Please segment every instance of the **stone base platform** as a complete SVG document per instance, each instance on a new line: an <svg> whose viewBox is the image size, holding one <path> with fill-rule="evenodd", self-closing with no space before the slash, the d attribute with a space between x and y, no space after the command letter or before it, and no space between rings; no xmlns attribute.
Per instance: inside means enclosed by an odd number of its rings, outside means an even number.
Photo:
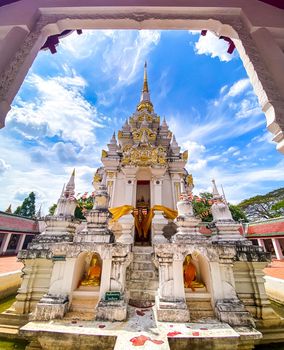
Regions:
<svg viewBox="0 0 284 350"><path fill-rule="evenodd" d="M27 338L37 342L38 346L37 350L55 350L88 349L92 343L92 349L109 350L111 349L120 350L130 349L136 347L142 350L168 350L199 349L203 348L223 350L248 350L253 349L254 343L261 338L261 333L252 328L242 327L239 329L234 329L227 324L223 324L217 321L211 321L211 323L183 323L161 322L156 321L155 312L155 308L141 309L132 307L128 307L128 320L124 322L84 321L65 319L46 322L31 322L21 328L21 333Z"/></svg>

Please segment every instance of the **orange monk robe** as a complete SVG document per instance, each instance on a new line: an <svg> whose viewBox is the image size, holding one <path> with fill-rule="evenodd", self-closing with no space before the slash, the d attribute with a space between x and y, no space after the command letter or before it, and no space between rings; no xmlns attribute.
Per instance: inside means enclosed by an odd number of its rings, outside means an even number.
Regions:
<svg viewBox="0 0 284 350"><path fill-rule="evenodd" d="M191 262L187 262L184 266L184 284L185 288L191 288L193 292L196 289L192 286L192 282L196 279L196 270L195 266Z"/></svg>

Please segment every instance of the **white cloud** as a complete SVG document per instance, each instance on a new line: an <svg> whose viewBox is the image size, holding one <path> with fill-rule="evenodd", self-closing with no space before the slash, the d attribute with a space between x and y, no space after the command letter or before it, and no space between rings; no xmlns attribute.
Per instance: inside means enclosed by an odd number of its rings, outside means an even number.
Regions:
<svg viewBox="0 0 284 350"><path fill-rule="evenodd" d="M11 166L4 161L6 160L0 159L0 160L0 175L3 175L10 167Z"/></svg>
<svg viewBox="0 0 284 350"><path fill-rule="evenodd" d="M65 141L72 141L81 146L95 141L95 137L94 133L95 129L102 126L96 108L89 103L82 94L87 82L81 77L73 73L73 76L67 77L57 77L43 78L33 73L27 80L27 84L33 89L35 96L32 102L18 99L18 101L12 108L8 116L8 121L12 121L17 122L19 128L26 127L24 131L28 135L36 137L40 134L51 137L56 136L60 137Z"/></svg>
<svg viewBox="0 0 284 350"><path fill-rule="evenodd" d="M228 96L233 97L238 95L243 92L250 86L250 82L248 78L246 78L238 81L232 85L228 93Z"/></svg>
<svg viewBox="0 0 284 350"><path fill-rule="evenodd" d="M213 58L217 57L222 61L228 62L234 58L234 55L232 54L227 53L228 47L228 43L222 39L219 39L216 35L209 31L208 30L205 36L200 35L199 39L195 44L195 52L200 55L204 54L207 55L211 56Z"/></svg>

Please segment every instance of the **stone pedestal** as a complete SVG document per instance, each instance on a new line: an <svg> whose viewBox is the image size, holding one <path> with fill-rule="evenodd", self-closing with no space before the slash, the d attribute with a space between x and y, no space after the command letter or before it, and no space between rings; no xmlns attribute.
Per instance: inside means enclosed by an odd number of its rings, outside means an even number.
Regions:
<svg viewBox="0 0 284 350"><path fill-rule="evenodd" d="M227 323L232 326L254 326L253 318L249 312L245 308L243 304L240 300L236 299L224 299L222 300L218 300L215 305L215 313L218 319L222 322Z"/></svg>
<svg viewBox="0 0 284 350"><path fill-rule="evenodd" d="M83 243L114 243L114 236L112 232L108 228L108 222L111 214L107 208L96 208L91 210L86 214L87 224L87 228L78 233L74 239L74 242Z"/></svg>
<svg viewBox="0 0 284 350"><path fill-rule="evenodd" d="M214 222L213 232L216 235L212 237L212 241L237 241L241 240L245 241L247 239L241 235L240 232L240 224L234 221L233 221L227 220L229 221L218 221Z"/></svg>
<svg viewBox="0 0 284 350"><path fill-rule="evenodd" d="M167 243L169 241L165 238L164 234L163 229L168 223L168 220L163 216L162 212L158 211L157 211L152 221L152 242L155 244Z"/></svg>
<svg viewBox="0 0 284 350"><path fill-rule="evenodd" d="M122 321L126 320L127 316L127 305L126 301L123 299L121 300L115 301L111 301L101 300L98 304L96 308L96 320L107 321Z"/></svg>
<svg viewBox="0 0 284 350"><path fill-rule="evenodd" d="M54 319L62 319L67 311L68 309L69 301L67 296L56 296L47 294L39 301L33 314L32 315L32 319L38 321L48 321Z"/></svg>
<svg viewBox="0 0 284 350"><path fill-rule="evenodd" d="M169 298L165 299L158 296L156 298L156 305L157 317L158 321L171 322L189 322L190 318L190 314L186 304L185 299L175 299L169 300Z"/></svg>
<svg viewBox="0 0 284 350"><path fill-rule="evenodd" d="M118 242L116 243L129 244L133 244L134 240L133 233L134 219L132 215L130 214L129 214L122 217L118 220L118 222L121 226L121 234L116 241Z"/></svg>

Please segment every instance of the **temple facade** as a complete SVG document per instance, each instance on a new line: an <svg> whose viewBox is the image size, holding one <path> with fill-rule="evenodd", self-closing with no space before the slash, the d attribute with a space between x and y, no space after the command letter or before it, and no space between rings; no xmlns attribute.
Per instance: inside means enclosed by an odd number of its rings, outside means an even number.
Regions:
<svg viewBox="0 0 284 350"><path fill-rule="evenodd" d="M27 315L27 323L20 332L34 340L31 349L51 349L54 343L53 335L46 327L50 320L64 320L74 314L80 320L88 319L107 322L127 322L130 307L155 309L156 323L207 324L216 324L226 328L231 336L222 335L226 340L225 349L252 349L268 329L275 326L273 333L283 334L280 318L271 308L264 289L263 270L269 260L269 256L261 247L255 246L240 234L240 224L234 221L225 198L220 194L214 180L212 184L213 203L211 208L213 219L210 228L212 235L205 235L200 219L193 212L192 199L193 179L185 168L188 156L187 151L182 152L166 122L155 113L148 86L146 63L141 98L133 115L128 118L119 132L111 138L106 150L102 151L102 165L95 174L93 182L94 188L93 209L85 211L86 223L81 224L73 217L76 206L74 172L59 198L55 214L46 218L46 230L33 240L18 256L24 264L24 275L14 308L16 315ZM77 341L73 338L63 344L63 337L56 340L62 349L71 349ZM86 346L83 336L80 349ZM210 337L217 343L218 337Z"/></svg>

